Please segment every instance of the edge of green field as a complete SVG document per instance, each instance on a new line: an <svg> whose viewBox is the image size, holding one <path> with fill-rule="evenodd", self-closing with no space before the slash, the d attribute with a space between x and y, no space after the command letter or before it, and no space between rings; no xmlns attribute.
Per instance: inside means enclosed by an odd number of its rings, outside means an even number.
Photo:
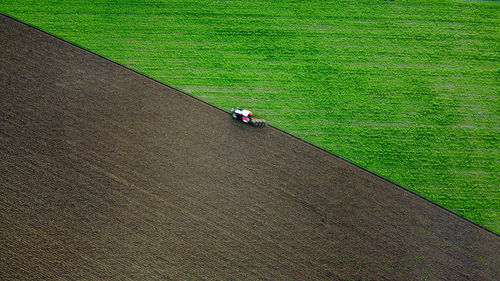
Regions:
<svg viewBox="0 0 500 281"><path fill-rule="evenodd" d="M109 1L22 1L3 0L0 11L189 93L223 109L239 106L247 107L279 128L353 162L411 190L495 232L500 232L500 3L471 1L337 1L333 3L322 1Z"/></svg>

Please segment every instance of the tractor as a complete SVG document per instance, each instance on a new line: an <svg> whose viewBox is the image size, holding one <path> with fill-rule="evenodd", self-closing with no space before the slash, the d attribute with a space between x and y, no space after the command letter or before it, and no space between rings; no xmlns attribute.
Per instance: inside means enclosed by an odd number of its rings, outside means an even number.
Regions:
<svg viewBox="0 0 500 281"><path fill-rule="evenodd" d="M255 126L258 127L263 127L267 124L265 120L261 119L256 119L252 117L252 112L248 110L239 107L235 109L233 108L232 107L231 111L233 118L240 120L244 123L250 124Z"/></svg>

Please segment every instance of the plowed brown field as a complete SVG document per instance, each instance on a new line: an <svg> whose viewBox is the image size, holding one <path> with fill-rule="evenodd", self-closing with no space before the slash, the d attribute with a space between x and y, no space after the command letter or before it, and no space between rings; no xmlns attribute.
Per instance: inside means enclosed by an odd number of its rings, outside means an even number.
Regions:
<svg viewBox="0 0 500 281"><path fill-rule="evenodd" d="M0 280L72 279L161 280L360 280L494 280L500 276L500 237L404 189L316 147L272 127L257 128L235 121L226 113L194 98L87 51L2 15L0 24Z"/></svg>

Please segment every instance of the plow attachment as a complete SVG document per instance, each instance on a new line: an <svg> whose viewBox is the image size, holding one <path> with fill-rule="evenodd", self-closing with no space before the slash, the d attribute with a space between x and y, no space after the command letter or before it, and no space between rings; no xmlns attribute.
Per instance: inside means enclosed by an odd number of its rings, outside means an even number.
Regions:
<svg viewBox="0 0 500 281"><path fill-rule="evenodd" d="M267 125L266 121L262 119L252 119L250 120L250 124L251 124L257 127L263 127Z"/></svg>

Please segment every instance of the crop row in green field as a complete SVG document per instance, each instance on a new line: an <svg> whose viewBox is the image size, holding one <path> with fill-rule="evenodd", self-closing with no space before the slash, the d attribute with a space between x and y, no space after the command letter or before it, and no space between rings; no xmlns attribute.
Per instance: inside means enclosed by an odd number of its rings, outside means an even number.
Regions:
<svg viewBox="0 0 500 281"><path fill-rule="evenodd" d="M225 109L239 105L247 107L276 126L369 169L496 232L500 232L500 47L500 4L495 2L445 1L263 1L109 1L105 3L89 1L19 1L5 0L1 7L3 12L84 47Z"/></svg>

